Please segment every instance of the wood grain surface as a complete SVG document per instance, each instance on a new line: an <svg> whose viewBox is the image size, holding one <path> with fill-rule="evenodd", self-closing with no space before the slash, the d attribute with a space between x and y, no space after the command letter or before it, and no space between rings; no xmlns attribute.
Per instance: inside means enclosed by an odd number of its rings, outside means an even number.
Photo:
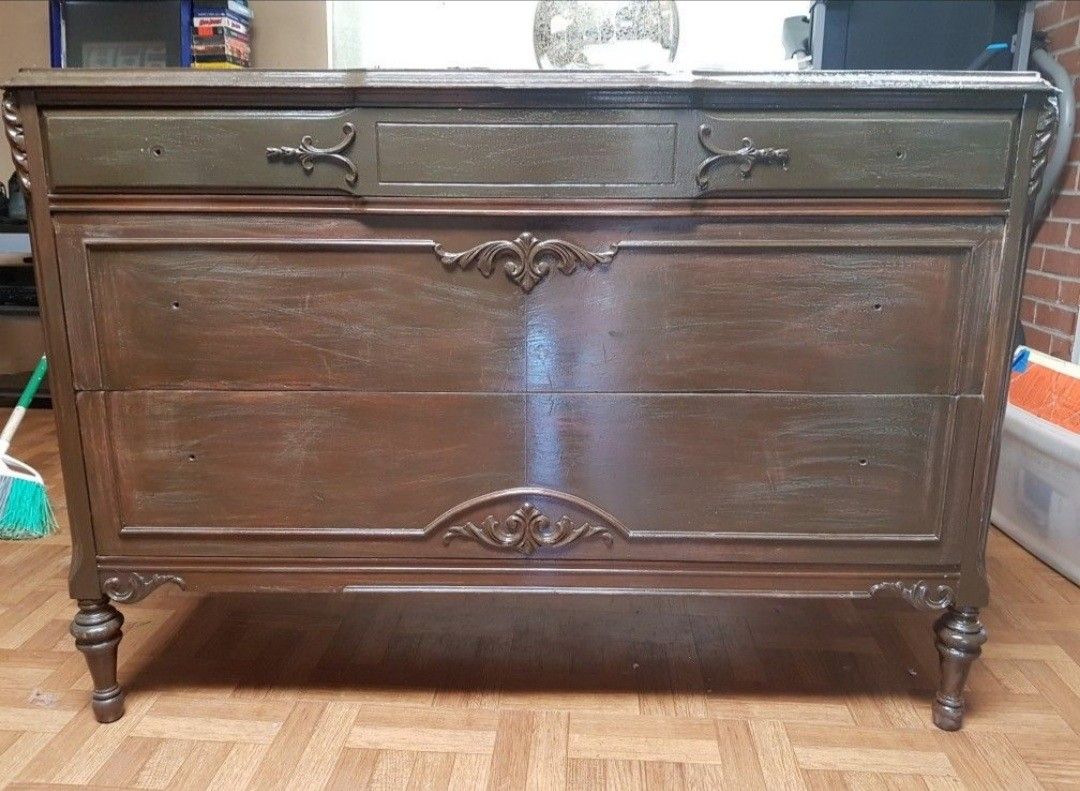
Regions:
<svg viewBox="0 0 1080 791"><path fill-rule="evenodd" d="M332 389L366 391L524 391L525 360L523 294L505 279L453 276L438 263L431 243L414 240L375 239L336 243L313 239L308 242L190 242L91 244L87 254L96 332L100 350L103 386L110 389L157 388L188 389Z"/></svg>
<svg viewBox="0 0 1080 791"><path fill-rule="evenodd" d="M66 631L74 606L63 592L70 547L52 414L32 410L16 441L15 452L45 473L58 510L63 532L42 541L0 544L0 787L14 789L433 789L641 789L786 788L1047 789L1061 791L1080 785L1080 590L995 531L989 543L988 568L995 595L982 617L993 636L970 674L965 731L947 734L932 728L926 713L938 673L927 617L896 601L871 603L546 596L194 595L163 588L141 604L127 607L119 676L129 691L127 716L108 726L95 723L89 707L87 669Z"/></svg>
<svg viewBox="0 0 1080 791"><path fill-rule="evenodd" d="M625 520L635 536L771 534L796 538L847 535L873 541L876 536L934 538L939 531L945 473L953 400L928 397L830 397L750 395L559 395L534 395L529 398L528 482L575 493ZM970 447L959 447L957 453L970 453Z"/></svg>
<svg viewBox="0 0 1080 791"><path fill-rule="evenodd" d="M568 280L553 278L531 294L524 307L528 315L528 382L532 391L696 391L701 390L938 393L954 392L961 356L959 332L965 310L964 291L972 263L970 248L866 248L867 236L825 244L771 241L765 228L758 243L736 241L692 244L626 243L608 271L589 272Z"/></svg>
<svg viewBox="0 0 1080 791"><path fill-rule="evenodd" d="M118 525L308 529L421 527L441 512L476 495L517 485L524 478L524 397L474 394L237 393L136 391L123 393L87 393L80 395L80 409L93 429L95 480L94 510L99 552L117 548Z"/></svg>
<svg viewBox="0 0 1080 791"><path fill-rule="evenodd" d="M577 110L472 108L465 118L458 109L382 107L329 112L313 110L116 110L61 108L44 112L51 184L57 191L226 191L340 192L382 196L479 196L687 198L700 194L838 195L1003 195L1007 184L1017 112L934 111L870 113L866 110L793 113L773 110L712 115L693 109L668 110L625 108ZM746 178L733 160L704 164L715 151L738 151L748 138L755 147L784 149L790 160L786 167L759 165ZM304 150L334 150L336 161L315 153L306 169L297 160ZM267 156L267 149L298 148L296 156ZM939 176L946 168L954 175L947 180Z"/></svg>

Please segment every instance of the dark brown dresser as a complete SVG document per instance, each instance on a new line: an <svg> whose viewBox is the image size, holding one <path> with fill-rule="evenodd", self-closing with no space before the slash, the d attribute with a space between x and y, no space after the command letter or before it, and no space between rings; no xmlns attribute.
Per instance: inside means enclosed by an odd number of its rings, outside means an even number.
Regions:
<svg viewBox="0 0 1080 791"><path fill-rule="evenodd" d="M861 598L898 595L917 608L944 610L935 627L943 672L933 720L947 730L960 727L966 671L986 637L977 612L987 601L984 547L1030 208L1054 125L1055 101L1047 85L1029 74L801 73L700 78L609 74L278 72L237 73L28 71L9 83L3 114L18 171L27 187L73 542L70 589L79 606L71 631L91 665L97 718L111 722L124 711L115 668L122 618L113 605L138 601L163 583L195 591L477 591Z"/></svg>

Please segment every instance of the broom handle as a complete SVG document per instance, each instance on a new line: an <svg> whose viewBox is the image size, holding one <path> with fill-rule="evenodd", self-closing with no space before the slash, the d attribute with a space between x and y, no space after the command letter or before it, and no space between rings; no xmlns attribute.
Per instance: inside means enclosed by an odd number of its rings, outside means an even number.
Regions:
<svg viewBox="0 0 1080 791"><path fill-rule="evenodd" d="M47 368L47 361L44 355L39 361L24 389L13 411L0 434L0 455L5 455L29 405L36 394L46 374Z"/></svg>

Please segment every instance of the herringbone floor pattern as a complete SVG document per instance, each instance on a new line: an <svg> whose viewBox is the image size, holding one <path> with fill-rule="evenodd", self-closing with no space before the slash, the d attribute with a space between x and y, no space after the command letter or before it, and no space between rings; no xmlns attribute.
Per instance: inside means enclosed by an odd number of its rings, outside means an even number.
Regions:
<svg viewBox="0 0 1080 791"><path fill-rule="evenodd" d="M967 728L956 735L937 731L930 723L929 702L936 675L930 620L900 604L495 596L457 600L441 596L198 596L161 590L126 612L120 675L128 690L128 714L117 724L98 726L87 707L89 676L66 631L73 609L66 592L67 536L0 545L0 788L279 789L514 789L1051 788L1080 788L1080 590L997 533L989 542L994 604L984 613L991 638L971 677ZM42 469L59 499L59 478L50 413L32 412L16 445L28 461Z"/></svg>

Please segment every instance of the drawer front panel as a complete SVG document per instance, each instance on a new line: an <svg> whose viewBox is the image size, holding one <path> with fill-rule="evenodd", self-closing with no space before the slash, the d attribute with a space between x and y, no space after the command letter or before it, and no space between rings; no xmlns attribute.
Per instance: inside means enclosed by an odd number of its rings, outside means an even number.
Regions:
<svg viewBox="0 0 1080 791"><path fill-rule="evenodd" d="M439 265L430 243L386 240L245 242L241 240L182 240L87 242L86 252L103 386L107 389L161 388L348 389L371 391L522 391L525 369L521 292L504 278L452 277Z"/></svg>
<svg viewBox="0 0 1080 791"><path fill-rule="evenodd" d="M298 148L304 135L312 135L313 145L328 147L343 139L347 115L341 112L291 111L117 111L65 110L46 113L45 122L48 141L48 170L53 187L72 190L205 190L209 191L270 190L352 191L345 179L348 169L329 164L306 171L294 159L292 167L268 162L266 148L289 145Z"/></svg>
<svg viewBox="0 0 1080 791"><path fill-rule="evenodd" d="M996 112L704 112L686 109L491 109L471 111L466 118L455 109L390 107L317 111L237 110L58 110L45 112L50 187L60 192L93 190L247 192L253 191L338 192L364 196L567 197L684 198L752 193L784 195L1003 195L1011 167L1016 115Z"/></svg>
<svg viewBox="0 0 1080 791"><path fill-rule="evenodd" d="M981 403L980 398L727 395L506 395L295 393L140 392L79 394L79 408L98 554L110 556L468 559L527 570L536 564L581 561L936 564L956 562L964 528Z"/></svg>
<svg viewBox="0 0 1080 791"><path fill-rule="evenodd" d="M896 192L908 194L962 192L1003 193L1009 176L1015 122L1013 116L958 113L864 114L849 116L821 113L770 115L755 114L705 115L698 131L703 146L720 157L699 171L705 190L726 193L816 190L826 193L854 193ZM783 149L783 165L770 164L764 156L747 170L747 157L723 155L747 147L746 139L755 149Z"/></svg>
<svg viewBox="0 0 1080 791"><path fill-rule="evenodd" d="M573 188L672 186L675 181L676 123L482 123L392 122L377 122L378 184L383 189L422 187L426 185L469 185L494 187L533 184L547 184Z"/></svg>
<svg viewBox="0 0 1080 791"><path fill-rule="evenodd" d="M364 554L355 543L333 543L335 533L389 539L423 527L437 514L479 494L520 484L524 474L524 399L520 396L435 394L275 393L229 393L143 391L122 393L82 393L79 401L99 553L202 554L197 544L236 537L238 530L255 542L264 537L322 539L313 554ZM304 552L293 543L289 551Z"/></svg>
<svg viewBox="0 0 1080 791"><path fill-rule="evenodd" d="M574 494L615 516L640 543L635 549L647 553L647 539L668 539L694 546L695 539L733 540L752 539L895 541L935 541L941 530L955 403L950 397L844 396L554 394L529 396L528 467L530 484ZM961 501L966 497L966 489L954 495Z"/></svg>
<svg viewBox="0 0 1080 791"><path fill-rule="evenodd" d="M646 243L621 246L610 269L568 278L550 278L532 292L525 304L528 317L528 379L533 391L688 391L731 390L907 393L956 392L963 307L972 264L972 249L874 248L869 241L845 247L819 243L718 242L693 245Z"/></svg>

